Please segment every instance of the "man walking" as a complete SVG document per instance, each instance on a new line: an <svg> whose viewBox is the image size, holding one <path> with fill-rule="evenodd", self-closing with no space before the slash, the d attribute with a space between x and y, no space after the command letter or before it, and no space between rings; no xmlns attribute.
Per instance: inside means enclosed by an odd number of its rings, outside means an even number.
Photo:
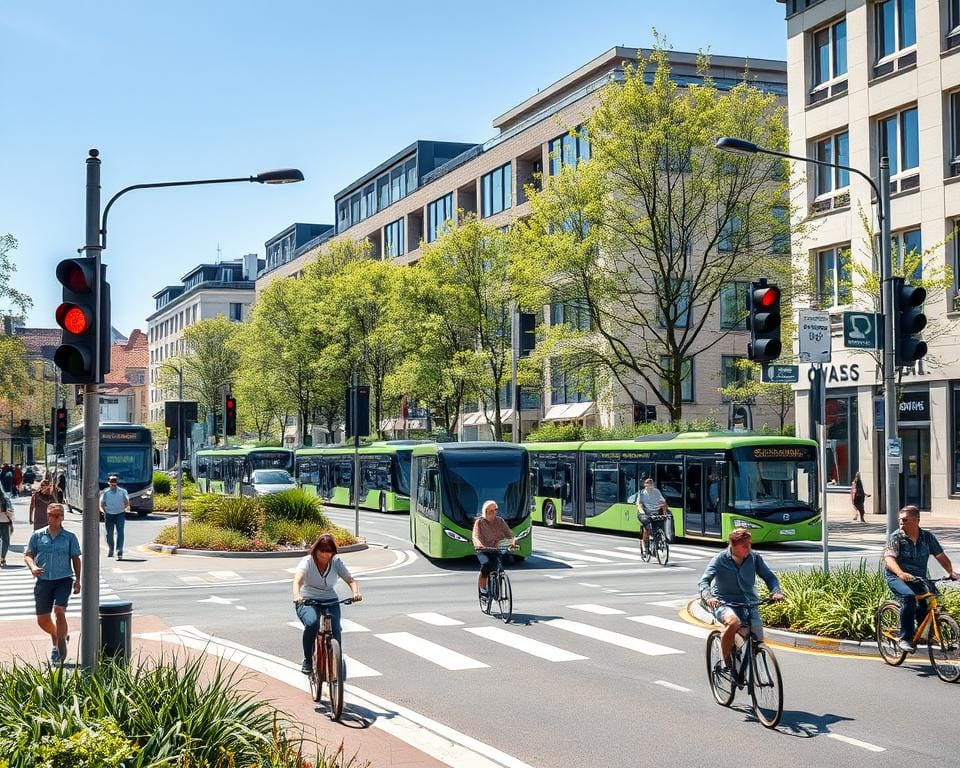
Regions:
<svg viewBox="0 0 960 768"><path fill-rule="evenodd" d="M114 556L114 530L116 530L116 559L121 561L123 555L125 514L130 508L129 498L126 490L119 487L117 475L112 474L108 476L108 488L101 493L99 506L100 512L104 517L108 550L108 558Z"/></svg>
<svg viewBox="0 0 960 768"><path fill-rule="evenodd" d="M34 592L37 622L41 629L50 635L52 642L50 657L51 663L62 664L67 658L68 627L65 613L71 592L78 595L81 587L81 552L79 542L75 534L63 528L64 508L61 504L51 504L48 509L49 526L33 532L24 553L24 562L36 580ZM52 621L51 610L55 616Z"/></svg>

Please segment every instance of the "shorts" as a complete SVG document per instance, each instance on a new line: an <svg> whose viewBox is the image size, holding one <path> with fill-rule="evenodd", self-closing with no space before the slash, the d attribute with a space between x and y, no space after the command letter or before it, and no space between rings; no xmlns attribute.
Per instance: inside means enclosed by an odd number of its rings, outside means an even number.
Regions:
<svg viewBox="0 0 960 768"><path fill-rule="evenodd" d="M645 530L649 533L652 534L655 525L662 528L663 521L659 519L655 520L652 519L650 513L638 514L638 519L640 523L641 530ZM661 515L662 513L656 511L655 515Z"/></svg>
<svg viewBox="0 0 960 768"><path fill-rule="evenodd" d="M737 616L744 627L749 623L751 627L753 636L759 641L763 641L763 626L758 607L733 607L722 602L715 608L711 610L714 617L719 623L724 624L727 617L732 615Z"/></svg>
<svg viewBox="0 0 960 768"><path fill-rule="evenodd" d="M37 579L34 590L36 609L36 616L49 615L55 605L67 608L74 580L71 576L62 579L52 580Z"/></svg>

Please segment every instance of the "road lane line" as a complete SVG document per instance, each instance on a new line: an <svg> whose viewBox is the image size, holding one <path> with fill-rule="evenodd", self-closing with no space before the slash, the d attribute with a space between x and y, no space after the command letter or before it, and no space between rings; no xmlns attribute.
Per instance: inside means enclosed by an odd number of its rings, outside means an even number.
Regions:
<svg viewBox="0 0 960 768"><path fill-rule="evenodd" d="M349 619L341 618L341 629L343 633L368 632L369 629ZM289 621L286 625L302 631L304 625L298 621Z"/></svg>
<svg viewBox="0 0 960 768"><path fill-rule="evenodd" d="M424 612L422 613L416 613L406 614L411 618L435 626L454 626L463 625L464 622L433 612Z"/></svg>
<svg viewBox="0 0 960 768"><path fill-rule="evenodd" d="M489 668L487 664L483 663L452 650L410 633L404 632L376 634L376 637L446 669L453 671L483 668Z"/></svg>
<svg viewBox="0 0 960 768"><path fill-rule="evenodd" d="M649 615L627 617L628 620L650 626L655 627L690 636L704 639L709 636L711 630L658 616Z"/></svg>
<svg viewBox="0 0 960 768"><path fill-rule="evenodd" d="M625 611L606 606L594 604L580 604L576 605L569 605L565 607L583 611L600 615L613 615L624 614Z"/></svg>
<svg viewBox="0 0 960 768"><path fill-rule="evenodd" d="M613 561L608 559L586 555L580 553L564 551L557 551L551 550L551 554L560 558L564 558L571 561L577 561L597 563L609 563Z"/></svg>
<svg viewBox="0 0 960 768"><path fill-rule="evenodd" d="M588 549L584 551L592 554L601 555L605 557L610 557L634 561L642 561L642 557L638 554L629 554L625 552L620 552L612 550L596 549Z"/></svg>
<svg viewBox="0 0 960 768"><path fill-rule="evenodd" d="M511 632L499 627L490 626L488 627L465 628L465 631L551 662L562 662L588 659L587 657Z"/></svg>
<svg viewBox="0 0 960 768"><path fill-rule="evenodd" d="M694 556L676 552L674 547L670 545L669 555L670 559L683 560L689 561L690 560L698 560L703 559L703 555ZM618 550L624 551L630 553L634 553L637 551L637 547L617 547Z"/></svg>
<svg viewBox="0 0 960 768"><path fill-rule="evenodd" d="M682 692L690 692L690 689L667 681L657 680L653 683L668 689L677 691Z"/></svg>
<svg viewBox="0 0 960 768"><path fill-rule="evenodd" d="M556 628L615 645L647 655L658 656L684 653L684 651L672 648L631 636L607 630L583 623L562 619L552 619L545 622L545 623Z"/></svg>
<svg viewBox="0 0 960 768"><path fill-rule="evenodd" d="M839 734L833 733L828 733L827 736L833 739L874 752L881 752L885 751L885 748L856 739Z"/></svg>

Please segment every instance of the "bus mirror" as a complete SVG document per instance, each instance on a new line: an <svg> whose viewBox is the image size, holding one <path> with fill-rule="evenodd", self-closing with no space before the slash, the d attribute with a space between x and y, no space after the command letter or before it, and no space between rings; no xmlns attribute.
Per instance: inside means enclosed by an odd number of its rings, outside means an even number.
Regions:
<svg viewBox="0 0 960 768"><path fill-rule="evenodd" d="M426 477L426 484L429 490L433 492L437 492L439 471L435 468L431 468L427 470Z"/></svg>

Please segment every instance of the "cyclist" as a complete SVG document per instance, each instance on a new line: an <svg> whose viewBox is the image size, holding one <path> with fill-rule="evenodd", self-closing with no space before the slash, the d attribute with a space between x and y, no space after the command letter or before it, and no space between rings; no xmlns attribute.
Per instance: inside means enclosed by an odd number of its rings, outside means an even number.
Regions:
<svg viewBox="0 0 960 768"><path fill-rule="evenodd" d="M669 514L669 507L662 493L655 487L653 479L649 477L644 480L643 488L637 496L637 515L641 525L641 545L644 550L649 553L649 541L652 531L651 515Z"/></svg>
<svg viewBox="0 0 960 768"><path fill-rule="evenodd" d="M762 640L762 622L757 605L747 607L733 606L727 603L755 603L760 601L755 589L757 576L763 579L771 593L771 599L775 601L784 600L778 579L759 555L752 551L752 535L747 528L736 528L728 536L729 547L712 558L699 581L700 595L713 612L714 617L724 626L721 636L721 649L726 670L732 670L732 651L735 637L744 622L749 621L755 638Z"/></svg>
<svg viewBox="0 0 960 768"><path fill-rule="evenodd" d="M516 546L516 539L506 522L497 515L498 509L497 501L487 500L482 504L482 514L475 519L472 532L472 541L475 548L479 550L485 548L496 548L502 540L509 539L512 547ZM499 568L500 552L482 552L478 551L477 556L480 563L480 572L478 583L481 594L487 595L488 578L490 571Z"/></svg>
<svg viewBox="0 0 960 768"><path fill-rule="evenodd" d="M933 533L920 528L920 513L918 507L910 505L899 510L899 529L892 534L883 552L886 580L890 589L900 601L900 649L909 653L916 652L916 647L912 640L915 631L918 601L915 595L927 591L927 585L917 578L929 578L927 566L929 557L933 556L945 570L951 579L960 579L960 574L953 570L952 564ZM936 592L935 585L931 583L930 587Z"/></svg>
<svg viewBox="0 0 960 768"><path fill-rule="evenodd" d="M304 655L301 671L306 675L311 674L315 642L320 629L323 612L331 615L331 626L334 638L341 642L341 611L335 587L338 580L342 579L351 587L353 599L357 601L362 600L359 584L351 575L347 567L337 555L337 546L332 534L322 534L297 566L292 585L294 604L298 617L304 626L302 639ZM321 605L305 604L307 599L320 601Z"/></svg>

